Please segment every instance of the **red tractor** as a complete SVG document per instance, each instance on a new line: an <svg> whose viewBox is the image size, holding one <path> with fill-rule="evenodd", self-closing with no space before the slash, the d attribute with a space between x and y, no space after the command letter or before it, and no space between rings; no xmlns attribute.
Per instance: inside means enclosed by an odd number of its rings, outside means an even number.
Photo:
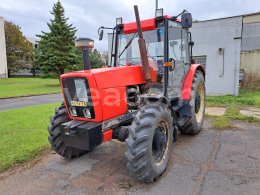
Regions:
<svg viewBox="0 0 260 195"><path fill-rule="evenodd" d="M121 19L117 19L117 25L113 28L111 58L111 65L107 68L92 69L68 73L61 75L60 80L64 98L64 103L56 110L49 127L49 140L54 151L65 158L75 158L91 151L99 145L112 139L117 139L126 143L126 151L127 167L131 175L141 181L150 182L158 178L165 170L171 155L173 142L176 141L177 130L184 134L190 134L195 135L201 131L204 118L205 106L205 72L201 64L195 64L192 58L192 49L193 43L189 29L192 25L192 15L185 10L176 17L165 16L162 9L156 10L156 18L140 21L137 5L135 8L136 22L123 24ZM104 26L99 31L100 39L102 39ZM181 20L177 19L181 15Z"/></svg>

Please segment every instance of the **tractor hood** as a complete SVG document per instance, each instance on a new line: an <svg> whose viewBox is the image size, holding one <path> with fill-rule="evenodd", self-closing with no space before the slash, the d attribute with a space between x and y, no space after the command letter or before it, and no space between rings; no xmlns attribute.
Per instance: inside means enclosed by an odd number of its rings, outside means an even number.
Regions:
<svg viewBox="0 0 260 195"><path fill-rule="evenodd" d="M73 72L62 75L61 78L68 77L73 77L77 76L84 77L89 77L93 76L97 87L97 89L105 89L109 88L122 87L132 85L144 84L145 82L142 72L142 68L139 64L134 66L125 66L106 68L93 69L89 70Z"/></svg>
<svg viewBox="0 0 260 195"><path fill-rule="evenodd" d="M142 72L142 67L140 66L120 66L122 67L103 68L90 70L94 77L96 81L97 88L100 89L112 88L117 87L121 87L131 85L141 84L145 83Z"/></svg>

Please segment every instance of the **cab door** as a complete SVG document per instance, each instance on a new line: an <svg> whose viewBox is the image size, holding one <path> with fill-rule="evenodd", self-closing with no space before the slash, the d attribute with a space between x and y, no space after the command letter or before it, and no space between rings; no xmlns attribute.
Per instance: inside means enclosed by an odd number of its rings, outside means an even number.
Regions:
<svg viewBox="0 0 260 195"><path fill-rule="evenodd" d="M168 61L172 61L174 65L174 66L169 68L168 71L168 79L167 94L168 98L180 98L182 94L182 87L185 75L189 69L190 65L189 59L188 42L188 34L187 30L183 30L181 26L181 24L171 21L169 21L168 28Z"/></svg>

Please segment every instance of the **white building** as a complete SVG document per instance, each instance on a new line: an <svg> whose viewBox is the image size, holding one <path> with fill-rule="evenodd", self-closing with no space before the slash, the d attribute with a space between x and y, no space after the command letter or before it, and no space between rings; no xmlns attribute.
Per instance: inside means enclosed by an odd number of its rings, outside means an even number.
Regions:
<svg viewBox="0 0 260 195"><path fill-rule="evenodd" d="M193 54L198 63L202 63L206 68L206 89L208 95L238 95L239 83L239 72L245 72L245 77L253 77L252 81L254 85L258 85L258 81L260 81L260 12L252 13L238 16L216 19L194 23L191 29L193 40L195 43Z"/></svg>
<svg viewBox="0 0 260 195"><path fill-rule="evenodd" d="M197 22L199 23L194 23L191 29L192 34L192 38L195 43L193 50L193 54L196 62L204 65L206 70L206 87L207 95L238 95L239 83L240 56L241 46L242 20L242 16L237 16L239 17L234 17L219 19Z"/></svg>
<svg viewBox="0 0 260 195"><path fill-rule="evenodd" d="M7 60L6 55L6 48L5 39L4 22L4 18L2 17L0 17L0 78L8 78Z"/></svg>

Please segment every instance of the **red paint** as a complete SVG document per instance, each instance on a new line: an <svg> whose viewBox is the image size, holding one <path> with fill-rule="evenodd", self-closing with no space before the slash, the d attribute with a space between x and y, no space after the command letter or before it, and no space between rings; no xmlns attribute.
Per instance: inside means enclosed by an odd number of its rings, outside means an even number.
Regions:
<svg viewBox="0 0 260 195"><path fill-rule="evenodd" d="M147 31L156 29L156 18L152 18L152 19L143 20L141 21L141 25L142 31ZM124 33L126 34L135 33L137 31L137 27L136 22L130 22L132 23L128 23L124 24ZM172 17L168 15L165 15L164 18L167 19L171 19ZM177 22L181 22L181 20L177 18Z"/></svg>
<svg viewBox="0 0 260 195"><path fill-rule="evenodd" d="M165 15L164 18L167 19L171 19L172 17L173 16ZM178 17L176 21L177 22L179 22L180 24L181 21Z"/></svg>
<svg viewBox="0 0 260 195"><path fill-rule="evenodd" d="M91 71L95 78L97 86L98 89L102 89L119 87L123 87L129 85L133 85L145 83L145 81L143 77L142 68L140 65L135 65L133 66L124 66L108 68L94 69L91 70Z"/></svg>
<svg viewBox="0 0 260 195"><path fill-rule="evenodd" d="M116 117L125 114L127 111L126 91L126 87L116 87L114 88L103 89L99 90L99 91L101 102L103 113L103 121L115 118Z"/></svg>
<svg viewBox="0 0 260 195"><path fill-rule="evenodd" d="M144 31L152 30L156 28L156 22L155 18L151 18L153 19L142 20L141 22L141 26L143 32ZM137 30L137 26L136 22L131 22L133 23L128 23L124 24L124 33L126 34L135 33Z"/></svg>
<svg viewBox="0 0 260 195"><path fill-rule="evenodd" d="M112 138L113 131L111 129L109 130L108 130L104 132L103 133L103 142L106 142L111 140Z"/></svg>
<svg viewBox="0 0 260 195"><path fill-rule="evenodd" d="M190 100L191 91L193 78L196 71L197 70L201 70L205 78L205 71L201 64L192 64L190 67L189 71L184 81L182 93L182 99L185 100Z"/></svg>
<svg viewBox="0 0 260 195"><path fill-rule="evenodd" d="M148 60L150 69L150 73L152 82L157 82L157 78L158 68L157 68L155 63L154 63L153 59L149 57Z"/></svg>

